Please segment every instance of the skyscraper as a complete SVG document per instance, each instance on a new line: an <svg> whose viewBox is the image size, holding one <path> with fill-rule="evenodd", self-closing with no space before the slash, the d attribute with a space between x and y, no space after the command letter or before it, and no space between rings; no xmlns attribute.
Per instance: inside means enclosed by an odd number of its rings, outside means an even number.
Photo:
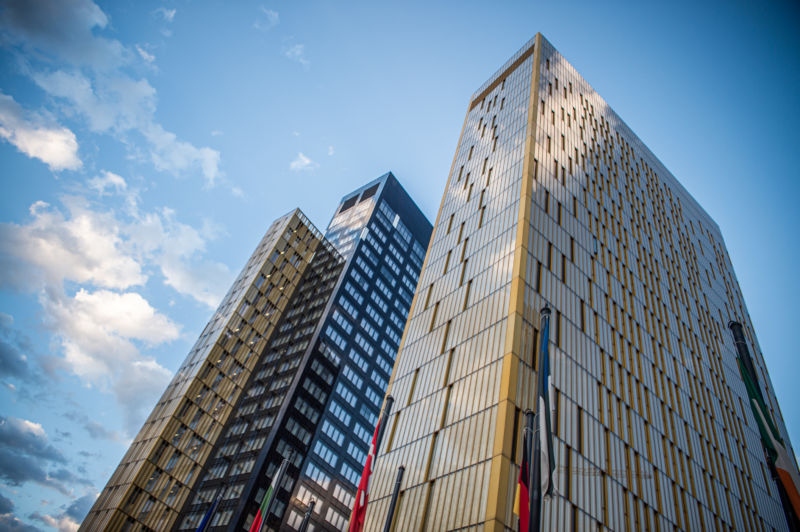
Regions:
<svg viewBox="0 0 800 532"><path fill-rule="evenodd" d="M239 530L250 526L267 488L284 458L291 460L266 524L274 529L282 522L290 526L312 497L317 501L312 524L319 530L339 530L345 522L386 387L432 229L429 222L390 172L343 197L324 237L297 209L275 221L220 305L82 525L82 530L194 530L213 502L218 501L208 530Z"/></svg>
<svg viewBox="0 0 800 532"><path fill-rule="evenodd" d="M539 313L546 303L552 309L549 344L555 460L555 494L543 500L543 530L788 530L777 482L767 463L727 322L742 322L765 403L793 459L788 436L719 227L595 91L539 33L472 95L388 391L395 399L371 483L366 530L382 530L398 466L406 466L393 524L394 530L516 530L518 519L513 510L525 410L534 409Z"/></svg>
<svg viewBox="0 0 800 532"><path fill-rule="evenodd" d="M341 530L346 525L368 447L377 419L432 228L429 222L390 172L342 198L324 238L338 249L345 262L340 274L330 278L336 283L324 292L310 290L314 305L304 299L305 287L301 284L278 328L279 333L267 346L243 397L226 427L194 498L186 503L180 530L194 530L220 490L223 495L209 530L245 530L250 527L269 484L284 459L291 461L266 524L272 529L280 527L297 528L312 498L316 502L311 522L318 530Z"/></svg>

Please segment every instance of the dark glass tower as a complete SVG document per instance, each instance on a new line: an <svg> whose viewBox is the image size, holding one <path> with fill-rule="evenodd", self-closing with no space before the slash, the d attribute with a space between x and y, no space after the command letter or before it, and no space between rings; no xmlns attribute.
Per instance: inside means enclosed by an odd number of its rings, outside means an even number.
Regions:
<svg viewBox="0 0 800 532"><path fill-rule="evenodd" d="M316 530L341 530L346 527L353 500L419 276L433 227L390 172L343 197L325 235L326 244L311 261L310 273L302 279L256 369L209 459L207 470L184 507L180 530L194 530L217 494L223 493L210 530L246 530L251 524L267 487L285 457L291 461L266 524L270 529L297 529L310 500L316 500L311 522Z"/></svg>

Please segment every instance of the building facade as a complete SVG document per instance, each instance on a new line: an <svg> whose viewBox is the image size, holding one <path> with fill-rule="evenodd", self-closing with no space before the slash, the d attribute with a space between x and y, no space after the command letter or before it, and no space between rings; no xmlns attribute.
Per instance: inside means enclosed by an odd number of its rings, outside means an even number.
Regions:
<svg viewBox="0 0 800 532"><path fill-rule="evenodd" d="M353 500L410 306L432 229L430 223L390 172L342 198L324 236L330 258L313 257L309 271L296 289L241 398L225 426L192 497L186 501L177 529L194 530L219 493L223 494L208 530L248 530L267 488L284 458L290 461L265 529L296 530L312 498L316 502L309 530L343 530L347 525Z"/></svg>
<svg viewBox="0 0 800 532"><path fill-rule="evenodd" d="M179 511L192 490L245 387L260 359L259 355L271 340L288 304L314 258L327 252L338 257L337 253L298 209L278 219L272 224L219 306L138 434L82 524L80 530L169 530L176 523Z"/></svg>
<svg viewBox="0 0 800 532"><path fill-rule="evenodd" d="M657 531L676 530L788 530L775 479L770 475L746 390L738 370L734 342L726 326L730 319L742 322L769 410L786 444L789 439L719 227L595 91L539 33L477 90L471 99L388 390L396 398L371 481L366 530L382 530L398 466L406 466L392 530L518 530L513 505L520 460L524 411L533 409L539 311L546 303L551 307L550 365L554 388L551 402L556 466L556 494L543 502L543 530Z"/></svg>

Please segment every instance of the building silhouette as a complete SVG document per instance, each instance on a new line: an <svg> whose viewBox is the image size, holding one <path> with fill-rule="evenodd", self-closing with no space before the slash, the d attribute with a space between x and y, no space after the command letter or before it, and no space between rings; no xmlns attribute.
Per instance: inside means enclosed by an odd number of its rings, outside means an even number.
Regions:
<svg viewBox="0 0 800 532"><path fill-rule="evenodd" d="M767 408L793 459L789 438L719 227L623 121L541 34L537 34L475 92L469 106L388 390L395 400L371 480L365 530L383 530L398 466L406 467L391 530L518 530L513 505L519 469L524 411L534 408L540 310L547 304L552 310L550 330L551 414L555 443L555 496L544 498L542 530L787 530L789 525L776 480L770 472L743 380L737 368L737 351L727 325L731 319L742 323Z"/></svg>

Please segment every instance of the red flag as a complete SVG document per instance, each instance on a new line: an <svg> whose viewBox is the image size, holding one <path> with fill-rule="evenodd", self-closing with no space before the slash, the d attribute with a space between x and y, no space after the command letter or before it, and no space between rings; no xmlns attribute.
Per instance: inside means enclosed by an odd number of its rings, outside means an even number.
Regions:
<svg viewBox="0 0 800 532"><path fill-rule="evenodd" d="M377 441L382 420L379 420L376 426L370 448L355 497L355 504L350 524L349 532L360 532L363 530L368 499L368 489L369 481L372 471L372 463L377 451Z"/></svg>
<svg viewBox="0 0 800 532"><path fill-rule="evenodd" d="M373 462L375 461L382 439L386 421L390 415L394 400L392 396L388 395L386 399L383 415L379 417L375 430L360 482L356 493L354 506L350 521L349 532L361 532L364 527L368 497L368 493L369 479L372 473Z"/></svg>

